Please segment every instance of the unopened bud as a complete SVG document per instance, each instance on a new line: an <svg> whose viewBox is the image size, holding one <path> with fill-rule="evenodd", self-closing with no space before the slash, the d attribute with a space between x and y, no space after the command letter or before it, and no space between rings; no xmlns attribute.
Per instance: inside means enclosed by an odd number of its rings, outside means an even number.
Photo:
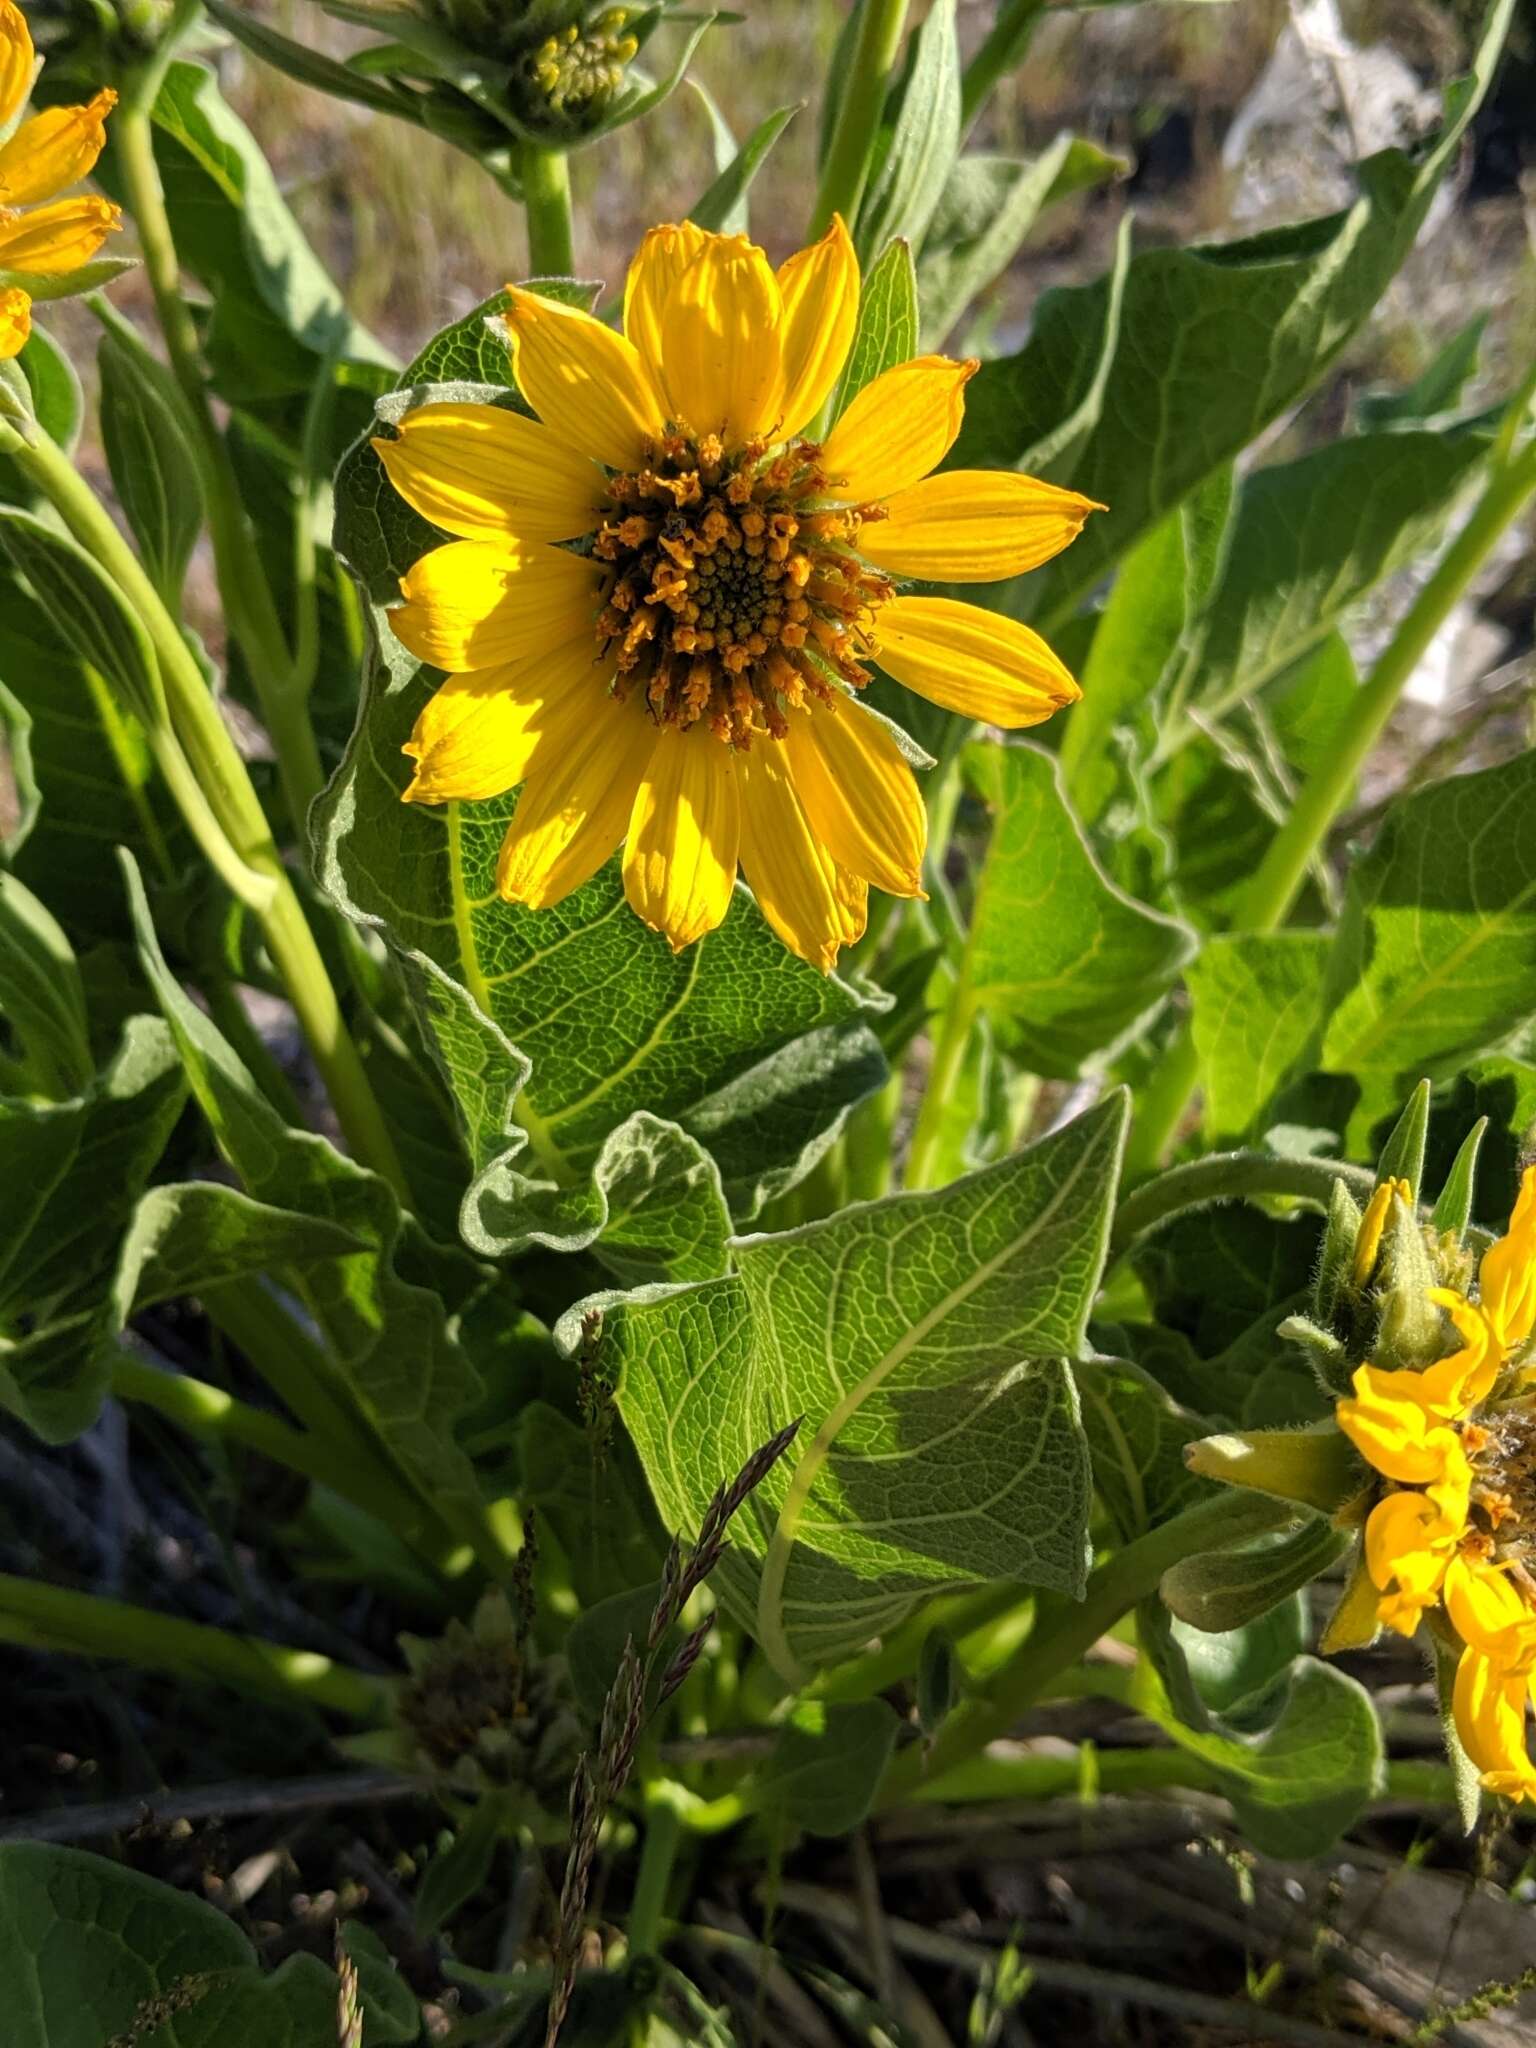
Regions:
<svg viewBox="0 0 1536 2048"><path fill-rule="evenodd" d="M1367 1476L1357 1453L1331 1419L1301 1428L1226 1432L1193 1441L1184 1448L1185 1463L1192 1472L1226 1484L1248 1488L1335 1515L1361 1490Z"/></svg>

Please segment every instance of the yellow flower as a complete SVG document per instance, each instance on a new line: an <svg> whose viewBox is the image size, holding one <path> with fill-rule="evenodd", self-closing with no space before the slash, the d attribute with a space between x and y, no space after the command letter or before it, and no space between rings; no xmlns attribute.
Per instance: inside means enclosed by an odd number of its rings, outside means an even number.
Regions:
<svg viewBox="0 0 1536 2048"><path fill-rule="evenodd" d="M843 372L860 301L858 262L840 221L776 271L750 241L681 225L652 229L628 272L622 334L585 313L513 287L508 320L518 385L538 418L473 403L424 405L375 445L399 494L454 538L413 565L390 623L405 647L448 677L421 713L406 750L416 763L407 801L486 798L523 785L496 876L504 899L544 908L584 883L622 842L626 896L637 914L680 949L717 926L729 908L738 864L784 943L825 970L864 927L868 887L918 895L927 820L899 739L856 700L872 661L933 702L1008 728L1036 724L1080 694L1062 663L1027 626L952 599L900 591L897 580L992 581L1034 568L1069 544L1094 506L1082 496L1014 473L932 472L956 440L973 363L926 356L890 369L858 394L822 442L806 438Z"/></svg>
<svg viewBox="0 0 1536 2048"><path fill-rule="evenodd" d="M54 196L89 175L104 145L106 117L117 100L115 92L105 88L86 105L49 108L22 122L0 148L0 272L12 272L12 281L0 289L0 360L15 356L26 343L31 323L31 295L25 288L25 279L61 276L81 267L96 254L108 233L120 226L120 208L92 194L59 199ZM29 94L38 65L27 24L15 0L0 0L0 132L15 119Z"/></svg>
<svg viewBox="0 0 1536 2048"><path fill-rule="evenodd" d="M1536 1321L1536 1169L1527 1169L1507 1234L1483 1256L1476 1303L1451 1289L1431 1289L1431 1299L1446 1309L1462 1341L1458 1351L1421 1371L1361 1366L1353 1376L1353 1394L1337 1403L1338 1426L1387 1484L1365 1521L1364 1553L1380 1623L1408 1636L1432 1613L1462 1644L1452 1702L1458 1735L1487 1789L1536 1802L1536 1769L1525 1747L1525 1703L1536 1696L1536 1410L1519 1357Z"/></svg>

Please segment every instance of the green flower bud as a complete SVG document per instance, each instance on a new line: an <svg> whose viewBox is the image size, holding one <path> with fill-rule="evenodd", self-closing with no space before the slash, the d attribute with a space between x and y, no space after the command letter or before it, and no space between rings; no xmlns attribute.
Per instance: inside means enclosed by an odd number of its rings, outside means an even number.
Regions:
<svg viewBox="0 0 1536 2048"><path fill-rule="evenodd" d="M640 41L630 25L636 9L587 0L465 0L418 0L418 12L465 50L508 71L506 90L509 106L521 126L550 141L578 139L599 127L625 87L627 68L637 54Z"/></svg>
<svg viewBox="0 0 1536 2048"><path fill-rule="evenodd" d="M1184 1449L1185 1464L1199 1475L1231 1485L1249 1488L1332 1515L1341 1511L1361 1492L1367 1476L1359 1456L1332 1419L1300 1428L1225 1432L1190 1442Z"/></svg>
<svg viewBox="0 0 1536 2048"><path fill-rule="evenodd" d="M556 1814L563 1809L571 1776L583 1739L563 1659L538 1657L522 1637L504 1594L497 1589L481 1598L469 1627L455 1619L435 1642L402 1635L400 1645L412 1674L396 1692L396 1729L415 1769L473 1792L526 1790L537 1807Z"/></svg>

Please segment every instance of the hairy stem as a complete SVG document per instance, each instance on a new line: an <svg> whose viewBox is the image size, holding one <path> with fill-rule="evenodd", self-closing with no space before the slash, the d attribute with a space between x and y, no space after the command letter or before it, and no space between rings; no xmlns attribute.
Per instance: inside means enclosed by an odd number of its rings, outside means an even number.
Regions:
<svg viewBox="0 0 1536 2048"><path fill-rule="evenodd" d="M537 277L566 277L574 273L572 212L568 160L564 152L529 143L524 145L519 165L528 232L530 275Z"/></svg>
<svg viewBox="0 0 1536 2048"><path fill-rule="evenodd" d="M1007 1734L1023 1714L1048 1692L1056 1675L1077 1661L1139 1601L1154 1592L1165 1572L1185 1557L1233 1546L1290 1520L1293 1512L1284 1504L1256 1496L1224 1493L1192 1507L1124 1547L1091 1574L1083 1601L1063 1607L1033 1633L1017 1653L946 1723L927 1752L915 1745L893 1759L878 1804L882 1809L905 1802L924 1786L929 1796L939 1796L947 1772L981 1754L991 1742Z"/></svg>
<svg viewBox="0 0 1536 2048"><path fill-rule="evenodd" d="M1122 1254L1139 1234L1179 1211L1209 1203L1259 1194L1305 1197L1326 1209L1335 1180L1343 1179L1353 1193L1367 1199L1375 1183L1371 1170L1336 1161L1281 1158L1257 1152L1216 1153L1170 1170L1145 1183L1120 1202L1110 1241L1111 1260Z"/></svg>

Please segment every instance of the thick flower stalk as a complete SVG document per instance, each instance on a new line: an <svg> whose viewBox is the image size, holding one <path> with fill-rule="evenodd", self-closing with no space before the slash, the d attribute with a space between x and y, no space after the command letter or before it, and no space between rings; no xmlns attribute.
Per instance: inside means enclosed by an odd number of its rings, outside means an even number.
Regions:
<svg viewBox="0 0 1536 2048"><path fill-rule="evenodd" d="M0 147L0 360L16 356L28 340L33 299L53 296L96 255L107 235L120 225L120 208L97 195L57 196L89 175L105 142L105 119L116 101L116 93L105 88L84 105L44 109L15 125L32 87L39 66L27 23L15 0L0 0L0 134L11 131Z"/></svg>
<svg viewBox="0 0 1536 2048"><path fill-rule="evenodd" d="M1367 1304L1376 1324L1372 1355L1353 1367L1331 1423L1310 1430L1231 1433L1190 1446L1189 1462L1198 1471L1330 1510L1341 1524L1362 1529L1355 1565L1323 1640L1325 1650L1365 1644L1384 1626L1411 1638L1423 1624L1456 1661L1451 1706L1458 1738L1486 1790L1536 1801L1536 1767L1526 1747L1526 1704L1536 1698L1536 1266L1536 1166L1524 1173L1508 1230L1473 1267L1455 1236L1419 1224L1405 1180L1384 1179L1356 1225L1353 1255L1333 1307L1333 1329L1346 1332ZM1286 1328L1318 1356L1327 1335L1317 1324L1296 1318Z"/></svg>
<svg viewBox="0 0 1536 2048"><path fill-rule="evenodd" d="M902 897L920 894L925 813L901 737L857 700L875 661L898 682L948 709L1010 729L1036 724L1080 694L1066 668L1034 632L1010 618L905 587L907 579L986 583L1034 568L1070 543L1094 505L1081 496L1015 473L933 472L955 442L973 362L926 356L889 369L858 393L824 439L811 435L849 356L859 303L858 261L842 222L775 272L751 242L682 225L652 229L628 273L622 334L570 306L512 287L508 320L517 382L537 418L479 404L427 404L375 444L397 490L422 515L457 538L414 564L390 623L405 647L448 678L422 711L406 750L416 762L407 802L486 798L523 785L497 868L502 897L535 908L553 905L590 878L622 842L626 895L636 914L681 949L725 917L739 866L784 943L826 970L863 929L870 884Z"/></svg>

